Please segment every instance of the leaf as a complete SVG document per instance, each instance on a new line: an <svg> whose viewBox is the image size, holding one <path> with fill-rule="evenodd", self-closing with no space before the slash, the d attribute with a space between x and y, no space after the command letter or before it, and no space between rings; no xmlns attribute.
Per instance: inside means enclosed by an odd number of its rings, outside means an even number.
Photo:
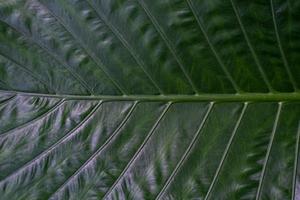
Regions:
<svg viewBox="0 0 300 200"><path fill-rule="evenodd" d="M299 191L300 85L299 22L300 2L295 0L244 1L228 0L154 0L85 0L13 0L0 2L0 199L36 200L47 199L157 199L300 199Z"/></svg>

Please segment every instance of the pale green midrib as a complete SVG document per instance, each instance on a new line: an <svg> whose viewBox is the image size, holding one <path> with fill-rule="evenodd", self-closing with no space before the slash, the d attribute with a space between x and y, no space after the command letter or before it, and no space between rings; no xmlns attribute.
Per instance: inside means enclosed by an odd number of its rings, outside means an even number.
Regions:
<svg viewBox="0 0 300 200"><path fill-rule="evenodd" d="M146 101L170 101L174 102L183 101L208 101L223 102L238 101L249 102L256 101L254 102L261 101L300 101L300 92L286 93L251 93L229 94L210 94L188 95L125 95L121 96L107 95L100 95L92 96L76 95L52 94L34 93L14 91L0 90L0 93L8 93L23 96L28 96L47 97L56 98L88 100L123 100Z"/></svg>

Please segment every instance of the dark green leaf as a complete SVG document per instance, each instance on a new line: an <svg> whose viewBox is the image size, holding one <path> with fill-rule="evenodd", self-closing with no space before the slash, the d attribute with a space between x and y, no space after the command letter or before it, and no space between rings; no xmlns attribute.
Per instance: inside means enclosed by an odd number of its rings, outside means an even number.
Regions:
<svg viewBox="0 0 300 200"><path fill-rule="evenodd" d="M300 199L299 159L300 115L300 0L266 0L248 1L226 0L19 0L0 1L0 200L119 199L201 199L205 200L276 199Z"/></svg>

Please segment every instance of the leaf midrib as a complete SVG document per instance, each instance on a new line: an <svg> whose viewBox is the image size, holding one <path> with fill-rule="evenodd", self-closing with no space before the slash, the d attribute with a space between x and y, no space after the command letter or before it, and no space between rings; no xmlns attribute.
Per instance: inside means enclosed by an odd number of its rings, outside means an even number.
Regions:
<svg viewBox="0 0 300 200"><path fill-rule="evenodd" d="M300 101L300 92L282 93L284 92L278 93L243 93L225 94L213 93L209 94L187 95L180 94L172 95L138 95L140 94L134 95L89 95L91 96L82 95L55 94L35 93L14 91L0 90L0 94L4 93L22 96L34 96L38 97L59 98L79 100L115 100L124 101L128 100L145 101L168 101L177 102L186 101L184 102L193 101L210 101L223 102L244 101L253 102L264 101Z"/></svg>

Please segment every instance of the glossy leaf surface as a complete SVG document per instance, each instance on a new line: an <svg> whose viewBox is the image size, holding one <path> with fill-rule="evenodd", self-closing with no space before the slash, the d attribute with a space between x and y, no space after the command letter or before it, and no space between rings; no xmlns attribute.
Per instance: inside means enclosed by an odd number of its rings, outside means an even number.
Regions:
<svg viewBox="0 0 300 200"><path fill-rule="evenodd" d="M0 200L11 200L114 199L201 199L206 200L233 199L300 199L299 150L300 126L300 2L296 0L267 0L247 1L225 0L27 0L0 1Z"/></svg>

